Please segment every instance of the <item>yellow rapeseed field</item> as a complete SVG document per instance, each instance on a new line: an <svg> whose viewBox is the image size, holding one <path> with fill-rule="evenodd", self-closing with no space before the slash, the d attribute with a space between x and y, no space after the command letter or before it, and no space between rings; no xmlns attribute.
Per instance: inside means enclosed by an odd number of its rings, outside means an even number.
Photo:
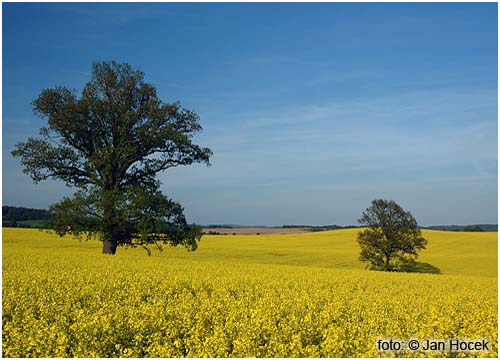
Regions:
<svg viewBox="0 0 500 360"><path fill-rule="evenodd" d="M154 252L150 258L143 249L119 249L116 256L102 256L99 242L83 242L29 229L3 229L3 314L2 353L4 357L358 357L403 356L497 357L497 233L463 233L423 231L430 244L418 260L440 270L441 274L391 273L367 271L357 259L359 251L356 241L356 229L292 235L276 235L204 236L196 252L189 253L181 248L168 248L162 253ZM487 339L490 351L474 352L412 352L407 349L399 353L377 351L377 339Z"/></svg>

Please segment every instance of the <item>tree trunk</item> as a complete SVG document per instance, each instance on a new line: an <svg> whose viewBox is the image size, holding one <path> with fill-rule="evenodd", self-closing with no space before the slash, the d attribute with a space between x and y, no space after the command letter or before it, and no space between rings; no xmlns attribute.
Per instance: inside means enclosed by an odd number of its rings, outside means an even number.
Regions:
<svg viewBox="0 0 500 360"><path fill-rule="evenodd" d="M385 266L385 270L387 271L391 271L392 269L392 264L391 266L390 261L391 259L389 255L386 255Z"/></svg>
<svg viewBox="0 0 500 360"><path fill-rule="evenodd" d="M103 254L115 255L117 246L117 241L110 238L105 238L103 241Z"/></svg>
<svg viewBox="0 0 500 360"><path fill-rule="evenodd" d="M117 227L118 227L115 210L117 196L117 192L112 190L112 186L106 185L103 194L103 219L104 224L103 239L103 254L115 255L118 242Z"/></svg>

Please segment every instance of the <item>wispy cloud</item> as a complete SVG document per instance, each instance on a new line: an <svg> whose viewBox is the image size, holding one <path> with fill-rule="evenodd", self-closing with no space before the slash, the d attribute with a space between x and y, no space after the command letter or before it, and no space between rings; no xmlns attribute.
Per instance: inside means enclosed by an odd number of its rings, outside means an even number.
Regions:
<svg viewBox="0 0 500 360"><path fill-rule="evenodd" d="M497 143L496 134L496 119L490 108L495 107L496 99L489 92L472 92L468 94L464 92L411 93L369 99L351 100L345 102L305 106L276 110L275 114L243 114L234 125L206 126L206 132L200 140L214 149L213 167L209 171L198 169L194 178L190 171L177 171L178 180L170 178L170 186L191 186L193 178L213 186L246 183L262 184L287 181L294 184L294 179L306 180L311 183L334 182L339 178L356 183L371 182L374 176L390 181L394 176L400 179L438 179L447 174L451 174L456 178L472 176L482 178L496 176Z"/></svg>

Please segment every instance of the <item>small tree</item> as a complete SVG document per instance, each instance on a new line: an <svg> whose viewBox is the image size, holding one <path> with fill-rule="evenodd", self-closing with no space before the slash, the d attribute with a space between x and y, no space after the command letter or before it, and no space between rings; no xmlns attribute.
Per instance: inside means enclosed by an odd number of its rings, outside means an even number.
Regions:
<svg viewBox="0 0 500 360"><path fill-rule="evenodd" d="M371 206L364 211L358 222L367 226L367 229L359 232L357 238L361 251L359 259L364 262L368 262L371 269L390 271L397 270L399 266L406 265L416 259L420 250L425 249L427 242L423 237L415 219L409 211L404 211L396 202L379 199L373 201Z"/></svg>
<svg viewBox="0 0 500 360"><path fill-rule="evenodd" d="M202 233L201 227L188 224L183 214L183 208L160 192L156 175L168 168L200 162L208 164L212 151L192 143L192 136L202 129L197 114L181 107L179 103L164 103L157 96L155 87L145 82L143 72L132 69L130 65L113 62L97 62L93 64L91 80L85 85L79 98L74 92L62 87L44 90L33 103L35 113L48 120L48 126L40 130L40 138L32 138L17 144L12 154L20 159L25 171L36 182L50 178L64 181L68 185L79 189L72 198L66 198L49 208L52 216L50 226L61 236L67 233L98 238L103 241L103 254L115 254L118 245L143 246L149 251L148 245L154 244L161 248L161 244L184 245L190 250L195 250Z"/></svg>

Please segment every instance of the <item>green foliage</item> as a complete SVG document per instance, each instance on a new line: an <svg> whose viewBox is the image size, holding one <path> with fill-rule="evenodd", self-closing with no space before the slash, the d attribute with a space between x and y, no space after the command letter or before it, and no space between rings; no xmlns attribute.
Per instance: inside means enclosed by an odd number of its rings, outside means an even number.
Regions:
<svg viewBox="0 0 500 360"><path fill-rule="evenodd" d="M2 227L18 227L17 221L12 219L13 220L2 220Z"/></svg>
<svg viewBox="0 0 500 360"><path fill-rule="evenodd" d="M197 242L201 237L201 227L187 224L181 205L165 196L157 189L138 186L122 193L106 194L94 187L90 191L82 190L78 191L72 198L65 198L60 202L49 207L52 214L50 226L58 235L73 234L79 238L84 237L88 239L95 237L101 238L107 235L108 228L107 223L103 221L106 208L106 201L112 201L114 206L113 216L108 218L115 226L112 235L117 238L118 245L142 246L150 253L148 245L154 245L160 250L162 242L172 245L183 245L189 250L197 250Z"/></svg>
<svg viewBox="0 0 500 360"><path fill-rule="evenodd" d="M48 126L40 130L40 138L32 138L17 144L12 154L20 159L25 171L36 182L51 178L64 181L68 185L80 188L72 198L66 198L49 208L53 218L49 224L61 235L68 233L90 237L96 236L104 241L103 253L115 253L117 245L142 245L168 243L174 245L182 244L192 251L197 248L196 242L201 236L201 228L187 224L180 205L161 194L156 176L160 172L172 167L200 162L208 164L212 151L192 143L193 136L202 129L197 114L181 107L179 103L163 103L157 96L155 87L144 82L144 73L127 65L114 62L94 62L91 80L85 85L79 98L71 91L63 87L43 90L39 97L33 101L34 112L48 120Z"/></svg>
<svg viewBox="0 0 500 360"><path fill-rule="evenodd" d="M412 268L420 250L424 249L428 241L422 237L421 231L417 226L417 222L410 212L403 210L398 204L393 201L379 199L372 201L372 206L364 211L358 222L367 226L367 229L358 233L357 240L361 249L359 260L369 263L369 267L373 269L389 271L399 270L407 268Z"/></svg>

